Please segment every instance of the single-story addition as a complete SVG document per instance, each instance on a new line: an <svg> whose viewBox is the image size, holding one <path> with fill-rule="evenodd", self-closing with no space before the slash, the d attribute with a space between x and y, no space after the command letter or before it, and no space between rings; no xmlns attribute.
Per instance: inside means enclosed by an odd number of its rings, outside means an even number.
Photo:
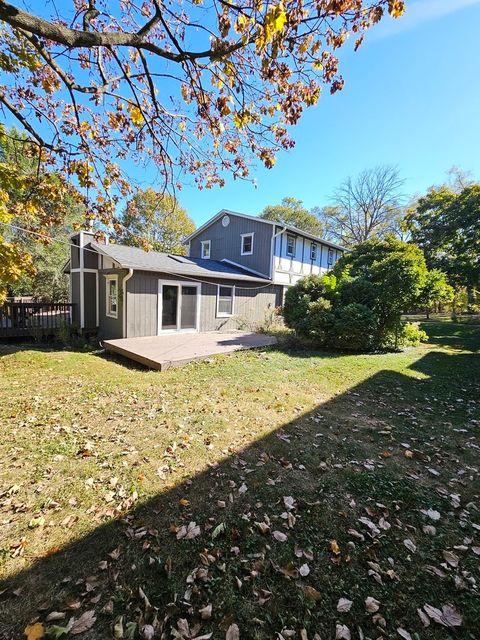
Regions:
<svg viewBox="0 0 480 640"><path fill-rule="evenodd" d="M155 252L147 252L139 248L113 244L99 244L91 232L82 231L72 237L71 257L64 270L70 274L70 301L75 304L73 323L85 332L96 332L101 339L127 338L162 335L174 332L230 331L251 328L260 325L268 314L281 304L282 290L267 278L260 276L246 268L234 265L222 260L205 259Z"/></svg>
<svg viewBox="0 0 480 640"><path fill-rule="evenodd" d="M275 308L282 306L286 289L307 275L322 275L332 268L345 249L340 246L290 226L226 210L222 210L184 240L189 256L145 251L139 248L97 242L92 232L82 231L72 237L71 256L65 270L70 274L70 300L74 305L74 323L84 332L96 332L104 340L164 335L173 332L199 332L249 330L257 328Z"/></svg>

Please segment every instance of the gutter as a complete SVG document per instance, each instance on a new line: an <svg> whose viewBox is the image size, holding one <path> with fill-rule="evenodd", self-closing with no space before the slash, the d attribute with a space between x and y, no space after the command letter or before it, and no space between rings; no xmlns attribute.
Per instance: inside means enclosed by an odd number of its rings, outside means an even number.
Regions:
<svg viewBox="0 0 480 640"><path fill-rule="evenodd" d="M271 243L271 256L270 275L270 279L273 283L274 281L274 255L275 239L281 235L287 230L287 226L284 226L279 232L275 233L272 234ZM273 227L274 231L275 227Z"/></svg>
<svg viewBox="0 0 480 640"><path fill-rule="evenodd" d="M129 279L133 276L134 270L131 268L129 268L127 273L122 282L123 298L123 322L122 333L124 338L126 337L127 321L127 288L126 284Z"/></svg>

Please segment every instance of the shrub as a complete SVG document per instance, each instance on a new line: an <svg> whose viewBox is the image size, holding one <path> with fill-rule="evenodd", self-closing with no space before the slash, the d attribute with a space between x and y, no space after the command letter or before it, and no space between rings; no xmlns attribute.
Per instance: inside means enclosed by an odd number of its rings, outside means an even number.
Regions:
<svg viewBox="0 0 480 640"><path fill-rule="evenodd" d="M374 346L377 332L377 320L373 311L365 305L357 303L351 303L336 309L334 316L334 322L329 340L331 345L337 348L353 350L367 350Z"/></svg>
<svg viewBox="0 0 480 640"><path fill-rule="evenodd" d="M428 342L428 335L424 330L420 329L418 323L405 323L402 327L398 337L398 345L403 347L408 346L418 346L422 342Z"/></svg>
<svg viewBox="0 0 480 640"><path fill-rule="evenodd" d="M283 310L283 314L286 325L300 335L308 335L311 329L308 317L311 310L310 307L312 303L316 302L321 298L327 298L333 295L334 286L330 277L327 283L322 276L308 276L300 281L286 292Z"/></svg>

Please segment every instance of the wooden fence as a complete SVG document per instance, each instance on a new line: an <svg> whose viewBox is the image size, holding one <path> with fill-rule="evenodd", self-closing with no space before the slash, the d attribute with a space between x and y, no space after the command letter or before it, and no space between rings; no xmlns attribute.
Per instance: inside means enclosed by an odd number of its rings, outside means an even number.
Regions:
<svg viewBox="0 0 480 640"><path fill-rule="evenodd" d="M37 338L56 335L63 327L70 327L72 322L73 304L63 303L19 302L6 302L0 309L0 338L29 336Z"/></svg>

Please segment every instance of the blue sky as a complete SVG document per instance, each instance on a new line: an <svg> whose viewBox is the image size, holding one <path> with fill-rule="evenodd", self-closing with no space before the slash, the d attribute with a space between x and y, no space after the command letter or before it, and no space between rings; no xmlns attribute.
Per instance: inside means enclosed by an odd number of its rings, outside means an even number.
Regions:
<svg viewBox="0 0 480 640"><path fill-rule="evenodd" d="M251 183L229 181L226 187L200 191L186 183L178 199L199 225L223 207L256 215L265 205L277 203L286 195L301 198L308 207L327 204L333 191L345 178L366 168L385 163L397 164L405 181L405 194L420 192L445 179L445 173L453 164L470 171L480 179L480 39L477 32L480 19L480 0L407 0L407 14L400 20L387 19L367 35L366 41L357 53L346 51L341 53L341 67L346 83L344 90L332 96L324 94L317 107L306 111L300 123L292 130L296 141L296 149L280 155L274 168L269 171L259 167L253 170L257 183L256 189ZM154 173L146 176L146 183L153 179Z"/></svg>

